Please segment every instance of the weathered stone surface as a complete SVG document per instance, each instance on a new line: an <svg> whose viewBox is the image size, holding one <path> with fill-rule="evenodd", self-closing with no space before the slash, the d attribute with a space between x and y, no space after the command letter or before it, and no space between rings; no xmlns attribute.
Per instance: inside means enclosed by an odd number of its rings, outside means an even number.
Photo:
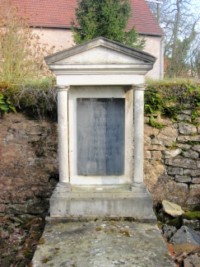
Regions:
<svg viewBox="0 0 200 267"><path fill-rule="evenodd" d="M144 145L146 146L151 145L151 138L150 137L145 135L144 138Z"/></svg>
<svg viewBox="0 0 200 267"><path fill-rule="evenodd" d="M158 118L159 123L163 124L164 126L165 124L165 127L169 126L173 126L171 127L176 128L176 123L175 123L169 118L162 116L160 116L159 120Z"/></svg>
<svg viewBox="0 0 200 267"><path fill-rule="evenodd" d="M195 151L200 152L200 145L196 145L192 146L192 149Z"/></svg>
<svg viewBox="0 0 200 267"><path fill-rule="evenodd" d="M162 159L162 155L161 151L151 151L152 158L156 160L158 160Z"/></svg>
<svg viewBox="0 0 200 267"><path fill-rule="evenodd" d="M185 253L190 253L194 251L200 247L197 245L196 245L189 243L183 243L181 244L173 244L172 246L174 251L176 255L181 255L182 253L187 254Z"/></svg>
<svg viewBox="0 0 200 267"><path fill-rule="evenodd" d="M179 142L190 142L188 141L196 142L200 142L200 135L190 136L186 135L188 136L185 135L183 136L178 136L177 139Z"/></svg>
<svg viewBox="0 0 200 267"><path fill-rule="evenodd" d="M5 213L7 210L7 205L5 204L0 204L0 213Z"/></svg>
<svg viewBox="0 0 200 267"><path fill-rule="evenodd" d="M96 218L115 217L115 218L122 217L130 217L136 220L149 221L150 220L156 223L156 218L152 208L153 205L151 197L148 192L137 187L133 187L131 191L129 188L119 187L116 192L116 187L110 189L105 186L101 190L97 190L93 187L87 188L87 187L79 189L74 187L70 192L66 185L59 183L50 199L50 216L53 218L72 218L80 217L84 219L90 217Z"/></svg>
<svg viewBox="0 0 200 267"><path fill-rule="evenodd" d="M162 142L165 146L169 147L173 146L174 142L176 141L176 137L167 137L167 136L163 134L159 134L159 137Z"/></svg>
<svg viewBox="0 0 200 267"><path fill-rule="evenodd" d="M178 143L175 145L183 150L188 150L193 146L186 144Z"/></svg>
<svg viewBox="0 0 200 267"><path fill-rule="evenodd" d="M192 183L196 184L200 184L200 177L196 178L192 178Z"/></svg>
<svg viewBox="0 0 200 267"><path fill-rule="evenodd" d="M171 150L165 150L164 152L165 158L172 158L178 156L180 153L181 155L182 149L173 149Z"/></svg>
<svg viewBox="0 0 200 267"><path fill-rule="evenodd" d="M166 172L165 167L164 165L156 161L151 162L147 161L145 161L144 172L144 181L146 185L148 188L148 190L152 191L154 186L156 185L157 181L161 175L162 175Z"/></svg>
<svg viewBox="0 0 200 267"><path fill-rule="evenodd" d="M187 226L188 227L193 229L194 230L199 230L200 228L200 220L191 220L183 219L183 225Z"/></svg>
<svg viewBox="0 0 200 267"><path fill-rule="evenodd" d="M163 225L162 229L162 233L164 237L168 240L175 234L177 230L176 227L165 224L166 225Z"/></svg>
<svg viewBox="0 0 200 267"><path fill-rule="evenodd" d="M200 252L198 255L197 253L192 255L191 255L185 259L184 260L184 267L200 267Z"/></svg>
<svg viewBox="0 0 200 267"><path fill-rule="evenodd" d="M196 169L197 165L196 161L191 159L183 158L172 158L170 159L166 159L165 161L166 165L178 167L187 168Z"/></svg>
<svg viewBox="0 0 200 267"><path fill-rule="evenodd" d="M164 128L160 130L159 134L157 135L157 139L159 139L164 145L168 146L172 146L173 144L176 140L178 133L177 129L173 127L171 127L167 126L169 127L164 127Z"/></svg>
<svg viewBox="0 0 200 267"><path fill-rule="evenodd" d="M199 169L195 170L189 169L184 169L183 172L184 175L189 175L193 177L200 176L200 170Z"/></svg>
<svg viewBox="0 0 200 267"><path fill-rule="evenodd" d="M189 115L183 114L179 114L177 117L178 121L186 121L191 122L191 117Z"/></svg>
<svg viewBox="0 0 200 267"><path fill-rule="evenodd" d="M175 264L169 255L167 248L158 230L154 225L123 221L106 221L96 220L98 221L82 222L47 222L40 244L37 249L32 261L32 267L62 266L91 267L112 267L116 266L133 267L175 267Z"/></svg>
<svg viewBox="0 0 200 267"><path fill-rule="evenodd" d="M178 124L179 128L179 132L182 134L187 135L195 134L197 133L197 129L196 126L195 126L191 124L181 122L181 123Z"/></svg>
<svg viewBox="0 0 200 267"><path fill-rule="evenodd" d="M200 246L200 234L194 230L186 226L182 226L174 235L170 240L171 243L179 244L184 243L189 243Z"/></svg>
<svg viewBox="0 0 200 267"><path fill-rule="evenodd" d="M0 120L0 188L1 192L0 197L0 213L4 213L14 211L16 204L16 208L21 214L22 211L27 212L27 201L31 200L39 205L41 199L45 202L49 197L58 179L57 156L57 131L55 123L43 121L29 120L20 114L9 114ZM172 120L166 119L166 127L161 130L145 125L145 140L146 148L145 157L145 183L152 194L154 199L160 201L164 198L177 203L190 206L197 205L200 203L200 189L192 186L199 186L200 168L200 159L193 160L190 158L182 158L178 153L182 150L186 150L200 152L200 145L195 145L187 144L188 141L200 141L199 135L191 136L193 135L179 136L178 138L182 143L177 142L177 123L172 124ZM178 176L186 176L193 177L190 193L189 193L187 184L182 184L183 180L179 180ZM168 174L173 176L164 180L162 175L166 175L166 169ZM166 166L162 163L161 152L166 159ZM169 150L166 146L177 147L177 149ZM175 180L175 174L177 177L179 184ZM184 154L190 157L191 154ZM29 212L32 206L29 205ZM153 152L154 158L150 153Z"/></svg>
<svg viewBox="0 0 200 267"><path fill-rule="evenodd" d="M163 200L162 203L163 208L164 212L174 217L181 216L183 213L184 215L184 212L180 206L176 204L166 200Z"/></svg>
<svg viewBox="0 0 200 267"><path fill-rule="evenodd" d="M200 122L200 117L196 117L194 120L195 123L199 124ZM199 125L197 128L199 129Z"/></svg>
<svg viewBox="0 0 200 267"><path fill-rule="evenodd" d="M148 141L145 148L149 151L162 151L162 158L158 159L154 158L146 157L145 166L145 183L152 194L155 201L163 200L164 198L189 207L195 203L200 202L200 196L198 202L196 194L194 196L194 189L189 193L187 184L199 185L199 181L198 177L200 177L200 161L199 159L200 145L193 145L186 142L200 142L200 137L197 133L197 127L191 124L191 111L188 106L188 109L179 115L178 119L183 122L174 123L169 119L166 118L165 125L168 126L160 130L152 128L152 127L145 125L146 131L146 136L150 137L151 143ZM173 177L167 178L166 184L164 178L167 170L168 175ZM158 168L163 172L156 171L156 165L158 161L160 161ZM163 159L165 159L165 165L161 167ZM178 133L180 128L181 135ZM171 150L174 146L176 148ZM188 120L188 123L184 122ZM170 149L166 148L170 147Z"/></svg>
<svg viewBox="0 0 200 267"><path fill-rule="evenodd" d="M144 158L147 159L151 159L152 157L151 156L151 152L150 151L146 151L145 149L144 154Z"/></svg>
<svg viewBox="0 0 200 267"><path fill-rule="evenodd" d="M159 130L146 124L145 123L144 132L145 135L150 137L151 135L152 138L157 136L159 132Z"/></svg>
<svg viewBox="0 0 200 267"><path fill-rule="evenodd" d="M166 148L162 145L150 145L145 147L146 150L155 151L164 151L165 149Z"/></svg>
<svg viewBox="0 0 200 267"><path fill-rule="evenodd" d="M149 123L149 117L145 116L144 119L144 123L147 124Z"/></svg>
<svg viewBox="0 0 200 267"><path fill-rule="evenodd" d="M165 128L161 129L159 134L174 138L175 137L177 137L178 133L177 129L172 126L171 127L167 126L169 127L163 127ZM159 138L159 135L156 137Z"/></svg>
<svg viewBox="0 0 200 267"><path fill-rule="evenodd" d="M196 159L199 158L199 153L195 151L190 150L182 152L182 154L184 157Z"/></svg>
<svg viewBox="0 0 200 267"><path fill-rule="evenodd" d="M162 202L163 199L174 202L183 207L187 206L186 205L186 202L188 198L189 192L187 184L182 183L178 183L173 180L170 176L166 176L162 175L164 176L160 176L155 185L152 189L151 192L153 196L154 201L157 202Z"/></svg>
<svg viewBox="0 0 200 267"><path fill-rule="evenodd" d="M198 205L199 205L200 193L200 184L191 184L190 187L190 194L188 198L186 203L189 205L193 206Z"/></svg>
<svg viewBox="0 0 200 267"><path fill-rule="evenodd" d="M156 138L152 138L154 139L151 139L151 144L154 145L161 145L162 147L163 143L161 140L160 140Z"/></svg>
<svg viewBox="0 0 200 267"><path fill-rule="evenodd" d="M181 113L187 115L191 115L192 113L192 111L190 110L182 110Z"/></svg>
<svg viewBox="0 0 200 267"><path fill-rule="evenodd" d="M197 161L197 168L200 168L200 161Z"/></svg>
<svg viewBox="0 0 200 267"><path fill-rule="evenodd" d="M41 121L27 119L26 117L21 114L6 114L3 119L0 119L0 153L1 157L0 162L0 188L1 192L0 197L0 205L4 203L3 207L0 212L10 212L22 214L28 212L27 208L30 200L34 203L38 203L41 209L48 211L48 207L43 205L49 197L54 187L58 172L57 167L57 128L55 123L39 120ZM35 206L34 211L38 210Z"/></svg>
<svg viewBox="0 0 200 267"><path fill-rule="evenodd" d="M186 176L176 175L175 177L175 181L182 183L187 183L191 182L191 177L190 176Z"/></svg>
<svg viewBox="0 0 200 267"><path fill-rule="evenodd" d="M183 168L173 167L168 167L167 169L167 173L170 175L183 175L184 173L184 172Z"/></svg>

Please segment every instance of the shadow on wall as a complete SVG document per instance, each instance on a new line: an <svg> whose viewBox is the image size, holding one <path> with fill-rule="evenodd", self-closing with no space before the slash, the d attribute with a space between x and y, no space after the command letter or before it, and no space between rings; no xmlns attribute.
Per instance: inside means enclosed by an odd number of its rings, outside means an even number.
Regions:
<svg viewBox="0 0 200 267"><path fill-rule="evenodd" d="M15 114L5 114L3 119L0 120L1 127L0 136L1 143L0 150L1 157L0 164L0 187L1 191L0 198L0 213L31 214L43 214L48 212L49 206L49 197L50 197L58 179L57 156L57 127L56 123L49 122L42 120L31 120L19 113Z"/></svg>

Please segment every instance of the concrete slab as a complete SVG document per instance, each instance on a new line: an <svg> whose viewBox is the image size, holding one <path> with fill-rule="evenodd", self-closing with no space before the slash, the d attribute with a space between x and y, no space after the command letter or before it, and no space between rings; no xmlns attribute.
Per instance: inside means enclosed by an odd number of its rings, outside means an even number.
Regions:
<svg viewBox="0 0 200 267"><path fill-rule="evenodd" d="M175 267L174 263L170 257L166 246L156 225L143 223L126 221L122 220L116 221L109 220L105 221L101 220L84 222L78 221L64 221L48 220L44 232L34 256L32 263L32 267L54 267L112 267L120 266L127 267Z"/></svg>

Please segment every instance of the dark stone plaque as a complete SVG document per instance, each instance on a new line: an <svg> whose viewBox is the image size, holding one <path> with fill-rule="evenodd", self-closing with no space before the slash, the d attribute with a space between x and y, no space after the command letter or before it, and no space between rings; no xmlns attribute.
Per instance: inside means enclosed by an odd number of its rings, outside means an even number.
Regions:
<svg viewBox="0 0 200 267"><path fill-rule="evenodd" d="M80 99L77 99L77 162L78 175L122 175L124 172L124 143L125 121L125 100L116 98L105 98L107 99L99 98L84 98Z"/></svg>

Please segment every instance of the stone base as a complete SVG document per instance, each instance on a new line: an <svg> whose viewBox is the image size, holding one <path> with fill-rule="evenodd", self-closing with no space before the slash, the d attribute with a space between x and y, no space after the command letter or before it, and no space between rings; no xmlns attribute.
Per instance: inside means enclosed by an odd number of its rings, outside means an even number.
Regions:
<svg viewBox="0 0 200 267"><path fill-rule="evenodd" d="M88 187L72 187L70 193L62 184L58 184L50 200L50 216L53 218L63 218L86 217L84 218L93 217L129 217L138 220L142 220L156 221L156 218L153 212L152 205L153 207L152 200L149 193L141 188L141 193L137 187L134 192L134 188L131 189L119 186Z"/></svg>

